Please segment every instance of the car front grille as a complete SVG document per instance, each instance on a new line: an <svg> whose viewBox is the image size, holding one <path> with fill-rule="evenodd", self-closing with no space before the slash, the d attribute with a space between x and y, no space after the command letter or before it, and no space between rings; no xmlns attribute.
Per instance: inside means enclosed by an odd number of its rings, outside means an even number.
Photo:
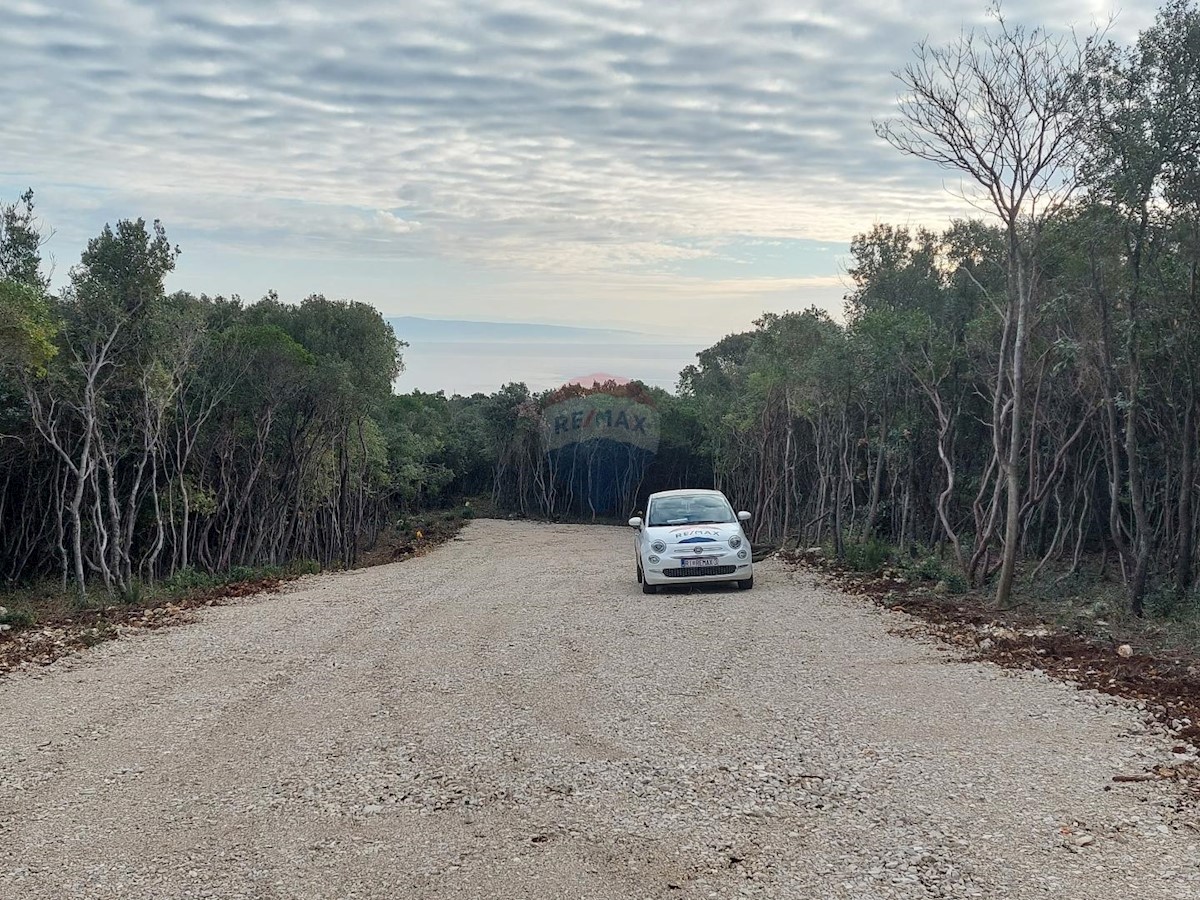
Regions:
<svg viewBox="0 0 1200 900"><path fill-rule="evenodd" d="M727 576L732 574L736 571L736 567L732 565L724 565L722 566L675 568L664 568L661 573L667 577L714 576Z"/></svg>

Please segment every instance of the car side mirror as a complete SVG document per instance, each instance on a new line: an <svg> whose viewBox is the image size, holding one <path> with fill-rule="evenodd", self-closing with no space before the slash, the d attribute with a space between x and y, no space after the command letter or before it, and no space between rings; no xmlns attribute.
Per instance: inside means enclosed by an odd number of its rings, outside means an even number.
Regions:
<svg viewBox="0 0 1200 900"><path fill-rule="evenodd" d="M737 519L742 522L750 521L751 517L751 513L747 511L739 511L737 514Z"/></svg>
<svg viewBox="0 0 1200 900"><path fill-rule="evenodd" d="M628 520L628 525L639 530L642 527L643 523L642 517L633 517Z"/></svg>

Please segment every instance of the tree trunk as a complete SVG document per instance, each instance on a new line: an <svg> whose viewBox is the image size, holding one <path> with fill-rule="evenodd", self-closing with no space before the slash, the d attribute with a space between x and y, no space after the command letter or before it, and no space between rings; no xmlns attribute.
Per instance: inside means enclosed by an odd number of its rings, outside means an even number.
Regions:
<svg viewBox="0 0 1200 900"><path fill-rule="evenodd" d="M863 532L863 540L869 540L874 537L876 520L877 519L882 482L885 465L885 452L888 424L888 411L885 403L879 426L879 446L877 451L869 501Z"/></svg>
<svg viewBox="0 0 1200 900"><path fill-rule="evenodd" d="M1006 514L1003 559L996 597L997 606L1006 606L1010 600L1020 536L1021 488L1020 458L1022 447L1022 427L1024 400L1024 359L1034 273L1027 271L1020 251L1015 248L1016 234L1009 234L1014 247L1011 253L1016 282L1015 289L1017 304L1016 328L1013 341L1011 371L1012 396L1009 417L1010 421L1009 444L1003 468L1007 483Z"/></svg>
<svg viewBox="0 0 1200 900"><path fill-rule="evenodd" d="M1194 538L1193 504L1192 500L1195 487L1194 469L1196 434L1194 419L1196 403L1194 378L1189 375L1189 395L1183 423L1181 448L1180 490L1177 511L1178 544L1174 580L1174 593L1177 600L1181 600L1190 588L1193 574L1194 552L1193 542Z"/></svg>

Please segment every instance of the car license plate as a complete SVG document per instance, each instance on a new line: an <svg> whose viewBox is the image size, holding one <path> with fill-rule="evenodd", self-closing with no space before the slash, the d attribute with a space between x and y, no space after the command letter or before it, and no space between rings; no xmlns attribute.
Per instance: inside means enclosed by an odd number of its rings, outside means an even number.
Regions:
<svg viewBox="0 0 1200 900"><path fill-rule="evenodd" d="M714 566L717 564L717 557L696 557L694 558L684 558L680 560L683 568L698 568Z"/></svg>

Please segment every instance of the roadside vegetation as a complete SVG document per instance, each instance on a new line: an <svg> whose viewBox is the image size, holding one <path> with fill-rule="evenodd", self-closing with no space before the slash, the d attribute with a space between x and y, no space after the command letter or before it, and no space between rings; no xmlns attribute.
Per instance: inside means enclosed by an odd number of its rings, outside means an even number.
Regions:
<svg viewBox="0 0 1200 900"><path fill-rule="evenodd" d="M423 509L478 486L480 460L454 455L476 442L466 434L441 453L460 422L454 400L393 395L392 383L402 369L401 344L373 306L314 295L292 305L271 294L256 302L164 291L178 253L161 224L124 220L90 240L60 293L52 295L40 256L42 237L31 191L0 210L0 573L7 595L0 629L10 630L61 616L114 605L132 608L232 581L258 581L277 573L352 566L385 530L404 540L400 522L408 509Z"/></svg>
<svg viewBox="0 0 1200 900"><path fill-rule="evenodd" d="M877 128L899 150L944 168L979 205L979 215L936 230L881 224L853 239L844 321L817 310L764 315L747 331L718 340L682 372L675 393L640 385L603 387L654 406L661 432L656 453L629 494L682 486L721 488L739 508L752 509L756 545L810 548L861 572L902 571L947 593L988 592L1000 608L1028 602L1115 607L1123 615L1184 623L1200 621L1198 481L1200 414L1200 14L1195 3L1172 0L1132 46L1062 39L999 21L946 47L921 46L899 78L899 114ZM511 384L490 395L392 394L405 346L372 306L314 295L295 303L166 292L178 251L159 222L121 221L90 240L59 294L50 292L32 191L0 210L0 580L17 597L35 593L83 609L155 596L188 579L297 566L322 569L402 557L415 543L414 517L440 510L454 522L478 512L592 518L583 494L555 492L546 475L541 417L566 395ZM33 604L12 602L9 625L28 624Z"/></svg>
<svg viewBox="0 0 1200 900"><path fill-rule="evenodd" d="M939 567L947 587L989 589L1002 607L1031 592L1110 595L1114 584L1131 615L1197 616L1197 452L1200 423L1200 107L1200 13L1194 3L1172 2L1131 48L1095 40L1081 45L1000 22L944 48L918 47L912 65L900 74L901 115L878 128L897 147L958 174L983 214L940 231L880 225L854 239L844 325L816 311L762 318L753 332L726 337L683 373L681 388L696 406L718 485L756 511L756 539L803 546L828 544L832 555L866 571L897 564Z"/></svg>
<svg viewBox="0 0 1200 900"><path fill-rule="evenodd" d="M1002 608L1038 595L1186 622L1200 618L1197 450L1200 439L1200 24L1195 2L1170 2L1132 47L1117 46L1099 36L1078 42L999 21L946 47L920 46L899 78L900 114L877 130L900 150L950 170L981 213L938 230L880 224L852 241L844 322L817 310L761 316L753 330L724 337L681 373L678 395L658 396L664 441L644 489L711 484L754 513L753 539L763 545L825 548L829 556L865 573L898 567L925 573L948 592L987 591Z"/></svg>

